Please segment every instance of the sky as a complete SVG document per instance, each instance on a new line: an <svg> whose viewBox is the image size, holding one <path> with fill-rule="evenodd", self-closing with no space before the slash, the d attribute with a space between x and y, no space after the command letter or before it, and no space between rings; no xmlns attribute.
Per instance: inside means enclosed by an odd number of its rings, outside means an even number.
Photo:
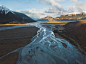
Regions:
<svg viewBox="0 0 86 64"><path fill-rule="evenodd" d="M86 12L86 0L0 0L0 5L2 5L10 9L10 10L18 12L23 13L32 18L35 19L44 18L42 17L50 16L54 18L59 16L62 15L73 13L75 14L83 12Z"/></svg>

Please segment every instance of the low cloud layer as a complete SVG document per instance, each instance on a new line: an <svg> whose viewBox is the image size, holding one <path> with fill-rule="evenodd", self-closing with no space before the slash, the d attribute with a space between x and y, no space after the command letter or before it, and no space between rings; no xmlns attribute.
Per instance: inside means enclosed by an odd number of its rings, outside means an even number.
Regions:
<svg viewBox="0 0 86 64"><path fill-rule="evenodd" d="M37 19L42 18L48 16L53 16L54 17L59 16L58 13L49 13L51 12L47 13L46 10L48 9L43 9L39 10L35 9L28 9L24 11L16 10L16 12L20 12L26 14L26 15L32 17L30 18Z"/></svg>

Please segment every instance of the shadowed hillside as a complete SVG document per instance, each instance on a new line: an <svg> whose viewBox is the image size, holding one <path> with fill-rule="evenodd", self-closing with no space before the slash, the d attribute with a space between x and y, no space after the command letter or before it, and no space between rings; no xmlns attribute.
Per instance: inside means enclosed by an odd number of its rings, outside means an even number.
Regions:
<svg viewBox="0 0 86 64"><path fill-rule="evenodd" d="M6 6L1 5L0 8L0 24L8 24L6 23L13 24L21 24L26 23L35 22L37 21L33 20L29 17L22 13L14 12L5 7Z"/></svg>
<svg viewBox="0 0 86 64"><path fill-rule="evenodd" d="M83 21L71 22L67 24L63 27L65 27L65 31L64 29L63 33L64 34L70 37L76 41L83 49L85 52L86 50L86 20Z"/></svg>
<svg viewBox="0 0 86 64"><path fill-rule="evenodd" d="M7 24L5 23L14 24L19 24L32 22L36 22L37 21L33 20L29 17L22 13L14 12L14 14L10 12L9 13L5 15L5 13L3 14L0 13L0 24Z"/></svg>

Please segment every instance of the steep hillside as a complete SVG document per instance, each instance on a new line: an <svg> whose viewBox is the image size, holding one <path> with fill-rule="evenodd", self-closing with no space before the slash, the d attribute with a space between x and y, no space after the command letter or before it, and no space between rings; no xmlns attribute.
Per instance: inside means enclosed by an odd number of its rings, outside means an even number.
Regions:
<svg viewBox="0 0 86 64"><path fill-rule="evenodd" d="M16 24L26 23L33 22L37 22L33 20L29 17L22 13L14 12L3 6L0 6L0 24L7 24L5 23Z"/></svg>
<svg viewBox="0 0 86 64"><path fill-rule="evenodd" d="M83 49L85 52L86 50L86 20L83 21L71 22L67 24L63 27L65 27L65 29L62 33L70 37L76 41Z"/></svg>

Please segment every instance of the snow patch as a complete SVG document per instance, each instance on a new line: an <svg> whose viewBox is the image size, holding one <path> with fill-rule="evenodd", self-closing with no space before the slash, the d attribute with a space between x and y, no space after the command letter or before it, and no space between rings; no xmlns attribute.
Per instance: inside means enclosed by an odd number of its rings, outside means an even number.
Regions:
<svg viewBox="0 0 86 64"><path fill-rule="evenodd" d="M5 15L9 13L10 12L14 14L14 12L5 7L6 6L0 5L0 12L1 14L5 13Z"/></svg>

